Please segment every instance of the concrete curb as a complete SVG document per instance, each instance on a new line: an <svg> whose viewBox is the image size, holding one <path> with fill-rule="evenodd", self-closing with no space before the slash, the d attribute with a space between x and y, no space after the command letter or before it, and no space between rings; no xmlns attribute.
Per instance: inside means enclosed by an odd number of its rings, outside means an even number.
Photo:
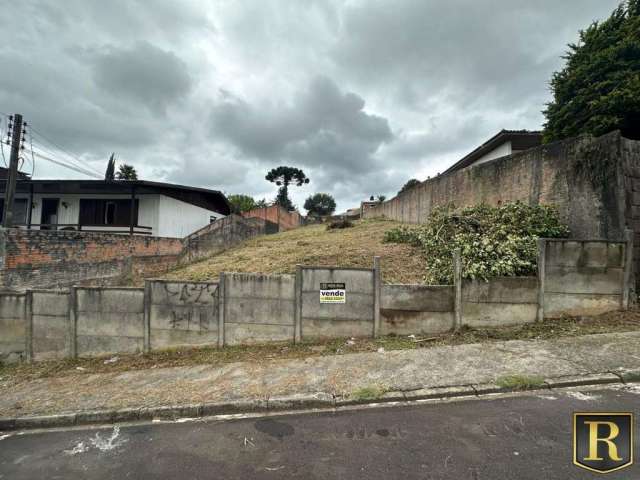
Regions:
<svg viewBox="0 0 640 480"><path fill-rule="evenodd" d="M54 428L76 426L160 420L176 420L182 418L198 418L222 415L316 409L325 410L357 405L399 402L434 399L444 399L468 396L478 397L493 394L515 392L510 388L504 388L492 383L483 384L443 386L400 391L389 391L376 398L350 398L346 396L336 396L322 392L310 394L298 394L260 399L239 399L227 402L215 402L200 404L120 409L114 410L92 411L54 415L0 418L0 431ZM518 391L533 391L592 385L640 383L640 370L618 373L587 374L583 376L570 376L545 379L545 386Z"/></svg>

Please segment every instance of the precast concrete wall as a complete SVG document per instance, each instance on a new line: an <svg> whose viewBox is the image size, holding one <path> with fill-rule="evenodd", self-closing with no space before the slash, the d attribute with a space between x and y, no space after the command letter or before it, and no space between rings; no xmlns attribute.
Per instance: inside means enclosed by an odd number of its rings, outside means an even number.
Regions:
<svg viewBox="0 0 640 480"><path fill-rule="evenodd" d="M381 303L381 334L396 334L400 335L417 334L436 334L448 331L454 326L454 286L436 286L395 284L382 286Z"/></svg>
<svg viewBox="0 0 640 480"><path fill-rule="evenodd" d="M144 343L144 289L138 288L99 288L83 287L76 289L75 309L76 313L75 328L76 332L75 347L78 356L94 356L118 353L135 353L143 351Z"/></svg>
<svg viewBox="0 0 640 480"><path fill-rule="evenodd" d="M631 251L624 242L614 242L579 240L563 240L547 239L545 243L543 258L544 284L544 318L553 318L565 315L592 315L623 308L625 285L630 280L625 277L625 263L628 262L631 269Z"/></svg>
<svg viewBox="0 0 640 480"><path fill-rule="evenodd" d="M25 294L6 293L0 295L0 361L4 361L11 362L25 359L26 327L25 317L26 315L25 309L26 305L25 298Z"/></svg>
<svg viewBox="0 0 640 480"><path fill-rule="evenodd" d="M536 277L497 277L487 280L471 280L463 282L462 291L462 314L463 324L476 328L508 326L536 322L538 301L538 281Z"/></svg>
<svg viewBox="0 0 640 480"><path fill-rule="evenodd" d="M68 291L60 290L51 290L49 291L34 291L28 292L32 298L32 316L31 323L32 334L31 347L34 360L44 360L65 358L69 353L71 348L70 341L70 318L69 303L70 295Z"/></svg>
<svg viewBox="0 0 640 480"><path fill-rule="evenodd" d="M214 282L178 282L159 280L148 281L145 288L147 297L148 320L148 344L145 350L200 345L217 345L219 333L218 324L218 284Z"/></svg>
<svg viewBox="0 0 640 480"><path fill-rule="evenodd" d="M295 317L295 277L291 275L269 275L238 273L223 274L224 288L224 345L248 344L271 341L293 341L294 337Z"/></svg>
<svg viewBox="0 0 640 480"><path fill-rule="evenodd" d="M329 268L323 267L302 267L301 272L301 314L301 338L322 338L355 336L372 336L374 326L374 271L369 269ZM345 283L346 299L345 304L326 304L320 303L320 291L321 283Z"/></svg>

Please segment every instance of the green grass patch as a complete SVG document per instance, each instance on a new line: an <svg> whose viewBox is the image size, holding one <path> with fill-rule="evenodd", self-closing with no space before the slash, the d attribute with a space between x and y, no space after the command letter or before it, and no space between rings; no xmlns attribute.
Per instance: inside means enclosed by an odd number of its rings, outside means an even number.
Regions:
<svg viewBox="0 0 640 480"><path fill-rule="evenodd" d="M381 398L388 390L387 388L382 386L377 385L375 386L369 386L360 388L354 391L350 394L350 398L356 400L360 401L371 400L375 400Z"/></svg>
<svg viewBox="0 0 640 480"><path fill-rule="evenodd" d="M538 388L544 385L544 381L542 377L538 376L516 375L500 376L495 383L502 388L517 390L526 390Z"/></svg>

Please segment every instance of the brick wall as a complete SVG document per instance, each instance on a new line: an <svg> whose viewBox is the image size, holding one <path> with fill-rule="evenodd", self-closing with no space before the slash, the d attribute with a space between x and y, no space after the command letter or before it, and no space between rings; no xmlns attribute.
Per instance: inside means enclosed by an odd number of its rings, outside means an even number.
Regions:
<svg viewBox="0 0 640 480"><path fill-rule="evenodd" d="M290 212L283 208L277 205L273 205L268 207L254 209L247 212L243 212L242 216L246 218L259 218L277 226L277 231L284 231L296 228L302 225L302 216L296 211Z"/></svg>
<svg viewBox="0 0 640 480"><path fill-rule="evenodd" d="M2 261L0 273L0 288L9 289L22 289L28 287L39 287L44 288L64 286L82 282L89 283L108 284L118 280L129 271L133 259L146 257L155 259L167 255L174 256L182 253L182 241L178 239L156 237L128 236L124 235L67 231L47 231L10 229L0 231L0 257Z"/></svg>
<svg viewBox="0 0 640 480"><path fill-rule="evenodd" d="M237 215L230 215L203 228L183 239L121 235L116 234L69 231L50 231L11 229L0 229L0 290L22 290L28 288L54 288L75 285L116 285L163 274L178 265L219 253L249 238L265 233L265 221L257 218L245 219Z"/></svg>
<svg viewBox="0 0 640 480"><path fill-rule="evenodd" d="M598 138L579 137L538 147L506 157L427 180L415 187L383 203L364 212L364 218L383 216L404 222L417 223L425 221L433 207L453 202L457 206L468 206L484 202L493 205L519 200L531 204L553 204L557 206L563 219L570 227L573 236L577 238L605 238L618 240L624 236L625 220L625 187L621 168L623 164L635 166L633 173L640 181L640 143L621 137L617 131ZM573 167L584 156L586 151L595 151L614 169L619 169L613 180L603 187L595 187L588 178L576 174ZM636 195L635 200L640 200L640 195Z"/></svg>

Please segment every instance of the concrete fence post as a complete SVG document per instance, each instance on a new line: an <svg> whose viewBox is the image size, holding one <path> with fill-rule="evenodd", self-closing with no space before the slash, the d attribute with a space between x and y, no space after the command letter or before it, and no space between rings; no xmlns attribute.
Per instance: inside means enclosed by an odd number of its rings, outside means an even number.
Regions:
<svg viewBox="0 0 640 480"><path fill-rule="evenodd" d="M462 261L460 249L455 249L453 256L453 267L454 295L454 330L457 331L462 327Z"/></svg>
<svg viewBox="0 0 640 480"><path fill-rule="evenodd" d="M301 321L302 311L302 279L303 273L301 265L296 265L295 284L294 313L294 343L299 343L302 339Z"/></svg>
<svg viewBox="0 0 640 480"><path fill-rule="evenodd" d="M380 310L381 298L381 277L380 256L374 256L373 279L374 292L373 331L373 338L380 336L381 324Z"/></svg>
<svg viewBox="0 0 640 480"><path fill-rule="evenodd" d="M621 304L622 310L628 310L630 305L631 292L635 290L634 285L633 253L634 247L634 235L632 229L625 229L625 249L624 266Z"/></svg>
<svg viewBox="0 0 640 480"><path fill-rule="evenodd" d="M151 282L145 279L144 288L143 304L144 314L144 337L143 352L148 354L151 350L151 315L152 293Z"/></svg>
<svg viewBox="0 0 640 480"><path fill-rule="evenodd" d="M24 317L25 321L25 358L28 363L33 363L33 291L27 290L25 294L25 313Z"/></svg>
<svg viewBox="0 0 640 480"><path fill-rule="evenodd" d="M218 293L218 347L220 348L224 347L225 343L225 321L226 299L226 284L225 286L226 278L225 273L221 272L219 276Z"/></svg>
<svg viewBox="0 0 640 480"><path fill-rule="evenodd" d="M68 326L68 356L73 359L77 358L77 318L78 314L77 309L78 306L77 301L77 287L74 286L70 288L69 299Z"/></svg>
<svg viewBox="0 0 640 480"><path fill-rule="evenodd" d="M546 252L547 240L542 238L538 238L537 243L537 263L538 271L537 275L538 283L538 300L536 320L541 323L544 319L545 289L546 265Z"/></svg>

